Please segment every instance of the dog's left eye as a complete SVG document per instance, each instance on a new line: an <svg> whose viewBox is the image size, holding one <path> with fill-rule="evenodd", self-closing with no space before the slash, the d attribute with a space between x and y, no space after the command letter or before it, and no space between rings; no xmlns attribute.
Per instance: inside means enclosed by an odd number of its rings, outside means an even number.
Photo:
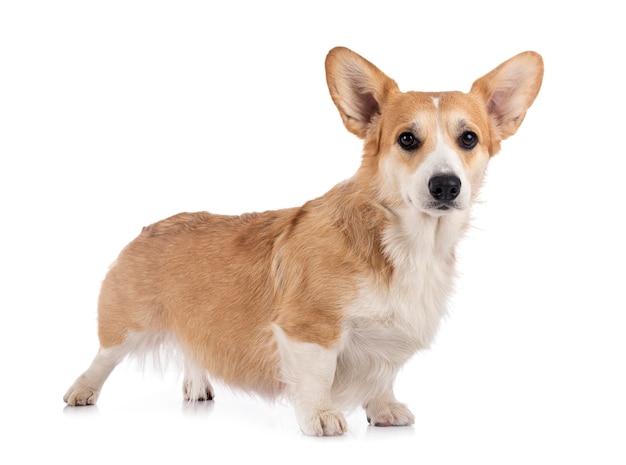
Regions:
<svg viewBox="0 0 626 465"><path fill-rule="evenodd" d="M412 133L408 132L402 132L398 138L398 143L403 149L408 151L412 151L420 147L420 142Z"/></svg>
<svg viewBox="0 0 626 465"><path fill-rule="evenodd" d="M478 142L478 138L476 134L471 131L465 131L459 136L458 141L459 146L464 149L468 150L472 149L476 146Z"/></svg>

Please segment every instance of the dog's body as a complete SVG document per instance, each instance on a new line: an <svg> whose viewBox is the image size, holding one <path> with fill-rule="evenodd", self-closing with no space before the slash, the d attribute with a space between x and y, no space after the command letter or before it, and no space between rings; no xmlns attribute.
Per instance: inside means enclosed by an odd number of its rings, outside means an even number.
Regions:
<svg viewBox="0 0 626 465"><path fill-rule="evenodd" d="M395 82L357 54L341 47L330 51L326 64L329 89L347 128L365 140L363 162L355 175L319 198L298 208L232 217L202 213L177 215L147 227L124 249L104 280L98 305L100 349L90 368L77 379L64 398L69 405L94 404L109 373L128 354L160 347L167 342L180 346L185 360L184 394L187 400L211 400L214 394L206 373L232 386L271 397L286 394L293 400L301 430L310 435L335 435L347 431L341 409L362 405L372 425L408 425L415 421L411 412L394 398L393 385L398 369L418 350L429 346L443 315L454 276L455 246L468 225L472 203L481 184L489 158L500 150L500 141L516 132L539 90L543 71L542 58L532 51L519 54L474 83L470 92L400 93Z"/></svg>

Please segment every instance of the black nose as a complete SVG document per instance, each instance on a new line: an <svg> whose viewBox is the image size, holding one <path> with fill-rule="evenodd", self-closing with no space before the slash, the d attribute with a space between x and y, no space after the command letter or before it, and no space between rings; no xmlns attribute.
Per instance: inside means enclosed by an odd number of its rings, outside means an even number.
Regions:
<svg viewBox="0 0 626 465"><path fill-rule="evenodd" d="M461 181L457 176L451 175L438 175L440 176L435 176L430 179L428 184L429 190L433 198L440 201L447 201L454 200L459 195L461 188Z"/></svg>

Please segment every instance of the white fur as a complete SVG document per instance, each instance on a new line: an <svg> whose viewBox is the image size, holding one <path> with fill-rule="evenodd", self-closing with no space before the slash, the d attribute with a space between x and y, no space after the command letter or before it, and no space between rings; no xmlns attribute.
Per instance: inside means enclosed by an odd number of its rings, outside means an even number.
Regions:
<svg viewBox="0 0 626 465"><path fill-rule="evenodd" d="M461 181L461 190L459 195L454 201L455 208L462 210L469 208L471 196L471 187L458 153L444 142L444 138L440 130L437 131L437 144L435 149L409 178L409 183L403 188L407 189L406 195L412 204L426 213L438 215L442 213L431 208L433 200L428 187L429 180L434 176L439 175L456 175Z"/></svg>
<svg viewBox="0 0 626 465"><path fill-rule="evenodd" d="M278 325L273 326L281 360L281 369L283 380L287 386L288 394L293 401L299 425L305 434L317 436L343 434L347 429L347 424L343 414L334 408L331 396L331 390L337 366L338 348L329 349L313 343L298 342L290 339Z"/></svg>
<svg viewBox="0 0 626 465"><path fill-rule="evenodd" d="M418 350L429 346L446 311L446 299L450 293L455 273L452 251L460 235L460 225L466 221L466 212L449 212L446 217L435 218L411 208L402 210L397 221L386 232L384 249L394 264L394 275L389 286L380 286L373 277L366 278L361 284L359 296L347 311L349 316L345 325L333 394L338 405L349 406L357 399L362 399L365 405L370 400L385 396L392 398L391 387L399 368Z"/></svg>
<svg viewBox="0 0 626 465"><path fill-rule="evenodd" d="M194 360L186 356L185 361L185 371L183 383L183 389L184 399L187 401L203 401L212 400L215 396L214 390L208 378L206 370Z"/></svg>
<svg viewBox="0 0 626 465"><path fill-rule="evenodd" d="M105 381L116 366L127 357L131 356L143 366L151 361L155 369L162 371L170 365L179 366L184 361L184 370L183 389L184 399L188 401L197 401L210 400L214 398L214 390L209 381L206 371L190 355L184 355L179 340L169 331L148 331L128 335L122 344L107 348L100 348L90 366L75 382L69 389L63 399L71 405L91 405L96 403L101 389Z"/></svg>
<svg viewBox="0 0 626 465"><path fill-rule="evenodd" d="M108 377L117 364L124 358L125 354L121 354L117 348L101 348L88 369L78 378L68 390L64 397L64 401L71 405L91 405L95 404L99 396L101 388Z"/></svg>

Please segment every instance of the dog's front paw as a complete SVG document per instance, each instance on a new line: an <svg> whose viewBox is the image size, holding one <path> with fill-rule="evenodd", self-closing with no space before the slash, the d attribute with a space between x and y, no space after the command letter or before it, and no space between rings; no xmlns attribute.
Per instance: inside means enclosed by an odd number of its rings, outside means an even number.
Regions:
<svg viewBox="0 0 626 465"><path fill-rule="evenodd" d="M332 436L341 435L347 431L347 423L344 416L341 412L334 410L317 410L316 412L299 415L299 421L300 427L304 434L312 436Z"/></svg>
<svg viewBox="0 0 626 465"><path fill-rule="evenodd" d="M69 406L77 406L94 405L99 397L99 390L88 386L77 380L69 389L64 396L63 399Z"/></svg>
<svg viewBox="0 0 626 465"><path fill-rule="evenodd" d="M383 402L371 401L366 406L366 414L369 423L374 426L406 426L414 424L414 416L410 410L403 404L396 402Z"/></svg>

